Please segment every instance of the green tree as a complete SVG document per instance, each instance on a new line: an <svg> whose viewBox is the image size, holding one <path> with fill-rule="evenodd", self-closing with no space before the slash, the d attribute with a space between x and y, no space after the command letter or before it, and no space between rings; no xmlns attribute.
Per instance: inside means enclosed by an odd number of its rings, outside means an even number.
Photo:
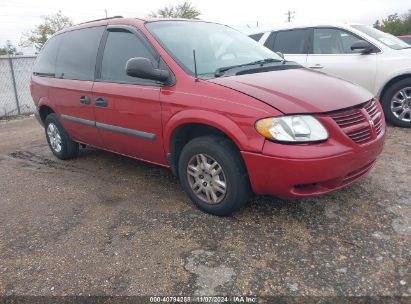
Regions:
<svg viewBox="0 0 411 304"><path fill-rule="evenodd" d="M17 52L17 51L16 47L12 44L10 40L7 40L5 45L4 46L0 48L0 55L21 55L21 52Z"/></svg>
<svg viewBox="0 0 411 304"><path fill-rule="evenodd" d="M409 10L408 13L404 14L400 16L398 13L392 14L385 18L380 21L378 20L374 23L374 27L380 30L397 36L402 35L410 35L411 33L411 10Z"/></svg>
<svg viewBox="0 0 411 304"><path fill-rule="evenodd" d="M61 11L59 11L53 15L42 16L43 22L31 30L22 34L20 45L24 47L35 47L39 51L48 39L55 33L66 27L73 25L71 18L66 16L63 16Z"/></svg>
<svg viewBox="0 0 411 304"><path fill-rule="evenodd" d="M201 12L189 2L188 1L184 1L174 6L173 5L169 5L159 9L155 12L150 13L150 17L161 18L177 18L194 19L201 15Z"/></svg>

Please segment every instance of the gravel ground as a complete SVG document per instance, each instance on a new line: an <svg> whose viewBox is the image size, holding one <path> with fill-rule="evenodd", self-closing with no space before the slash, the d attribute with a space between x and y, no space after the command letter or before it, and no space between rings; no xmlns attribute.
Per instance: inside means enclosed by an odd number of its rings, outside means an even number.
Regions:
<svg viewBox="0 0 411 304"><path fill-rule="evenodd" d="M342 190L321 197L296 201L285 201L268 197L256 197L248 207L228 218L219 218L203 213L195 208L183 192L177 180L168 170L102 151L90 149L82 150L78 159L67 161L61 161L53 157L47 145L42 129L32 117L0 124L0 295L219 295L344 296L406 296L411 294L411 189L410 185L411 153L410 130L389 127L385 150L374 169L358 183Z"/></svg>

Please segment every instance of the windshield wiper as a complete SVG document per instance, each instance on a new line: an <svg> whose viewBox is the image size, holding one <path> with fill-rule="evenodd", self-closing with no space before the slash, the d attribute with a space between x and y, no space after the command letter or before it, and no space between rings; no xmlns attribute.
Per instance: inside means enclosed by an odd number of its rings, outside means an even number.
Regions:
<svg viewBox="0 0 411 304"><path fill-rule="evenodd" d="M217 69L216 68L215 74L214 72L215 77L219 77L223 75L224 73L225 72L231 69L241 67L247 66L260 64L262 66L267 63L278 62L282 62L285 60L281 60L272 58L268 58L260 60L259 60L243 64L229 66L225 67L221 67Z"/></svg>

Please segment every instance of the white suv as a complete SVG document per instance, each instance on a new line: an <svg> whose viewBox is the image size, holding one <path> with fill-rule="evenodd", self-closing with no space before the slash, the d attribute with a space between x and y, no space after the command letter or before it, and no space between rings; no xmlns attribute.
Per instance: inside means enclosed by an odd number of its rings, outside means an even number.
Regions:
<svg viewBox="0 0 411 304"><path fill-rule="evenodd" d="M361 85L370 91L381 100L387 120L394 125L404 127L411 127L411 46L396 37L365 25L349 24L334 25L294 26L254 34L249 36L276 52L281 52L287 60L295 61L309 68L321 71Z"/></svg>

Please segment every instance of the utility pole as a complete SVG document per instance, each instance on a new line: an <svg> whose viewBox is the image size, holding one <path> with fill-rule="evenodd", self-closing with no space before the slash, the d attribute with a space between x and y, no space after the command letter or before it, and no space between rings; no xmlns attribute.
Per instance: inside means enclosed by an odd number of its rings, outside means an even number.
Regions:
<svg viewBox="0 0 411 304"><path fill-rule="evenodd" d="M108 18L107 11L107 9L105 9L105 14L106 18Z"/></svg>
<svg viewBox="0 0 411 304"><path fill-rule="evenodd" d="M290 11L290 10L286 13L284 14L287 15L287 18L289 24L294 17L293 15L297 12L293 11Z"/></svg>

